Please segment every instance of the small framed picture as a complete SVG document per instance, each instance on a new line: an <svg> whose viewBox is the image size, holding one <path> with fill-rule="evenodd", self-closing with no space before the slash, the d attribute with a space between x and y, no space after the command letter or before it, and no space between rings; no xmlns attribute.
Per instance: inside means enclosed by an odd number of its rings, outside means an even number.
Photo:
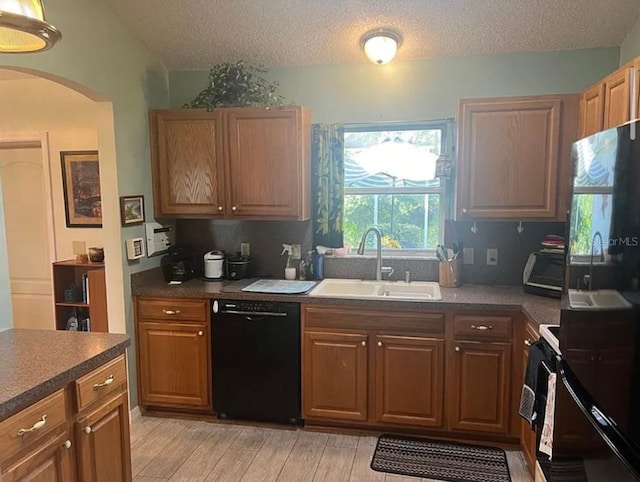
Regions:
<svg viewBox="0 0 640 482"><path fill-rule="evenodd" d="M122 226L129 226L141 224L145 221L144 210L144 195L138 195L136 196L120 196L121 218Z"/></svg>
<svg viewBox="0 0 640 482"><path fill-rule="evenodd" d="M79 227L88 228L97 228L102 227L102 215L100 185L98 151L61 151L62 174L66 223L66 227L73 228Z"/></svg>

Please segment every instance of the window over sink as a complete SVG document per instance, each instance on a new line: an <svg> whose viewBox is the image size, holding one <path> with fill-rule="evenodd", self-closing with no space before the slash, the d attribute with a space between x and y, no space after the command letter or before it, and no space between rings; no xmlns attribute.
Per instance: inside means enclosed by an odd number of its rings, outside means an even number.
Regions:
<svg viewBox="0 0 640 482"><path fill-rule="evenodd" d="M367 227L377 226L383 234L382 247L386 255L419 255L434 251L440 240L444 222L444 184L436 175L436 161L443 151L445 123L399 124L345 125L344 142L344 161L345 165L344 182L344 241L353 247L358 246L362 234ZM366 249L375 249L375 237L369 236Z"/></svg>

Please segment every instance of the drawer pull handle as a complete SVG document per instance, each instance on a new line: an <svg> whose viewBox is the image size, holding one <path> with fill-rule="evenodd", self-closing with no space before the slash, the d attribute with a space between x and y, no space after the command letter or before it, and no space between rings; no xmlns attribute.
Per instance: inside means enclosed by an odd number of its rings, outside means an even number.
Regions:
<svg viewBox="0 0 640 482"><path fill-rule="evenodd" d="M366 346L366 341L362 341L361 344L363 347Z"/></svg>
<svg viewBox="0 0 640 482"><path fill-rule="evenodd" d="M232 211L235 211L233 212L237 211L237 207L236 206L232 206Z"/></svg>
<svg viewBox="0 0 640 482"><path fill-rule="evenodd" d="M181 311L179 310L171 310L163 309L162 312L167 315L176 315L181 313Z"/></svg>
<svg viewBox="0 0 640 482"><path fill-rule="evenodd" d="M113 373L106 378L104 382L100 383L97 383L93 385L93 389L96 390L103 387L107 386L113 383L115 379Z"/></svg>
<svg viewBox="0 0 640 482"><path fill-rule="evenodd" d="M456 352L460 352L461 350L462 349L458 346L456 346L455 349Z"/></svg>
<svg viewBox="0 0 640 482"><path fill-rule="evenodd" d="M494 326L490 325L475 325L473 324L472 323L471 328L476 330L483 331L492 330Z"/></svg>
<svg viewBox="0 0 640 482"><path fill-rule="evenodd" d="M382 341L378 341L377 345L378 347L382 347L383 345Z"/></svg>
<svg viewBox="0 0 640 482"><path fill-rule="evenodd" d="M63 444L64 448L69 449L71 448L72 444L73 443L69 440L66 440Z"/></svg>
<svg viewBox="0 0 640 482"><path fill-rule="evenodd" d="M223 206L218 206L218 211L221 211L219 212L223 211Z"/></svg>
<svg viewBox="0 0 640 482"><path fill-rule="evenodd" d="M89 434L93 431L92 430L91 426L87 426L84 428L84 432L87 434Z"/></svg>
<svg viewBox="0 0 640 482"><path fill-rule="evenodd" d="M22 428L18 430L17 434L18 436L22 436L26 433L33 432L39 430L45 426L46 424L47 415L43 415L41 419L35 423L34 424L31 428L26 429Z"/></svg>
<svg viewBox="0 0 640 482"><path fill-rule="evenodd" d="M198 336L202 336L204 335L204 331L200 330L199 332L198 330Z"/></svg>
<svg viewBox="0 0 640 482"><path fill-rule="evenodd" d="M527 340L525 340L524 343L527 347L531 347L532 344L531 341Z"/></svg>

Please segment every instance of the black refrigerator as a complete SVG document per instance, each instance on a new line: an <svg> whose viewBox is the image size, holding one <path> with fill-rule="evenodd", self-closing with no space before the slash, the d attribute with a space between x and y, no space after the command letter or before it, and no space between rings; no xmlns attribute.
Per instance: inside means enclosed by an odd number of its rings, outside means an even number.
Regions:
<svg viewBox="0 0 640 482"><path fill-rule="evenodd" d="M636 323L634 366L631 383L631 403L628 411L630 422L623 427L608 413L604 411L592 394L585 390L580 378L572 372L570 364L564 363L564 381L573 399L632 477L640 480L640 235L640 122L636 121L601 132L575 142L573 146L574 169L571 211L568 218L567 279L569 286L573 286L589 271L592 275L593 289L616 289L633 305ZM612 315L603 313L603 323ZM601 248L597 234L601 234L602 244Z"/></svg>

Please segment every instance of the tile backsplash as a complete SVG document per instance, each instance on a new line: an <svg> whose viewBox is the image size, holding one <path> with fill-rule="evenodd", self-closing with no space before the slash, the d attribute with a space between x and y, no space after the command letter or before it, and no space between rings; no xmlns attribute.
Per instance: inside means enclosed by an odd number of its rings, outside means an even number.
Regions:
<svg viewBox="0 0 640 482"><path fill-rule="evenodd" d="M287 257L280 255L283 243L300 244L303 253L312 248L312 222L276 221L182 220L178 220L176 226L176 243L193 247L197 260L196 266L202 274L203 266L202 257L208 250L218 249L229 255L240 251L240 242L250 242L251 254L254 259L254 275L282 278ZM565 223L523 223L524 231L521 235L517 231L518 222L478 222L476 235L471 232L472 222L454 222L447 225L454 229L454 233L446 233L445 240L448 245L456 239L466 247L475 248L475 264L462 266L464 283L506 285L521 285L524 266L530 253L539 249L540 243L547 234L565 235ZM325 277L374 279L376 259L369 257L352 257L342 258L327 258L325 264ZM384 259L384 265L393 267L395 271L392 279L404 279L405 271L409 270L413 280L437 280L438 270L435 261L388 257ZM486 248L498 248L498 266L486 266Z"/></svg>
<svg viewBox="0 0 640 482"><path fill-rule="evenodd" d="M455 236L448 233L445 238L449 243L456 239L465 247L474 249L475 264L471 265L463 265L463 281L467 283L503 285L521 285L524 267L530 253L540 249L540 243L548 234L565 235L565 223L561 222L523 222L524 231L520 234L517 230L518 222L478 222L476 234L472 233L473 222L454 222ZM489 247L498 249L498 266L486 266L486 251Z"/></svg>

